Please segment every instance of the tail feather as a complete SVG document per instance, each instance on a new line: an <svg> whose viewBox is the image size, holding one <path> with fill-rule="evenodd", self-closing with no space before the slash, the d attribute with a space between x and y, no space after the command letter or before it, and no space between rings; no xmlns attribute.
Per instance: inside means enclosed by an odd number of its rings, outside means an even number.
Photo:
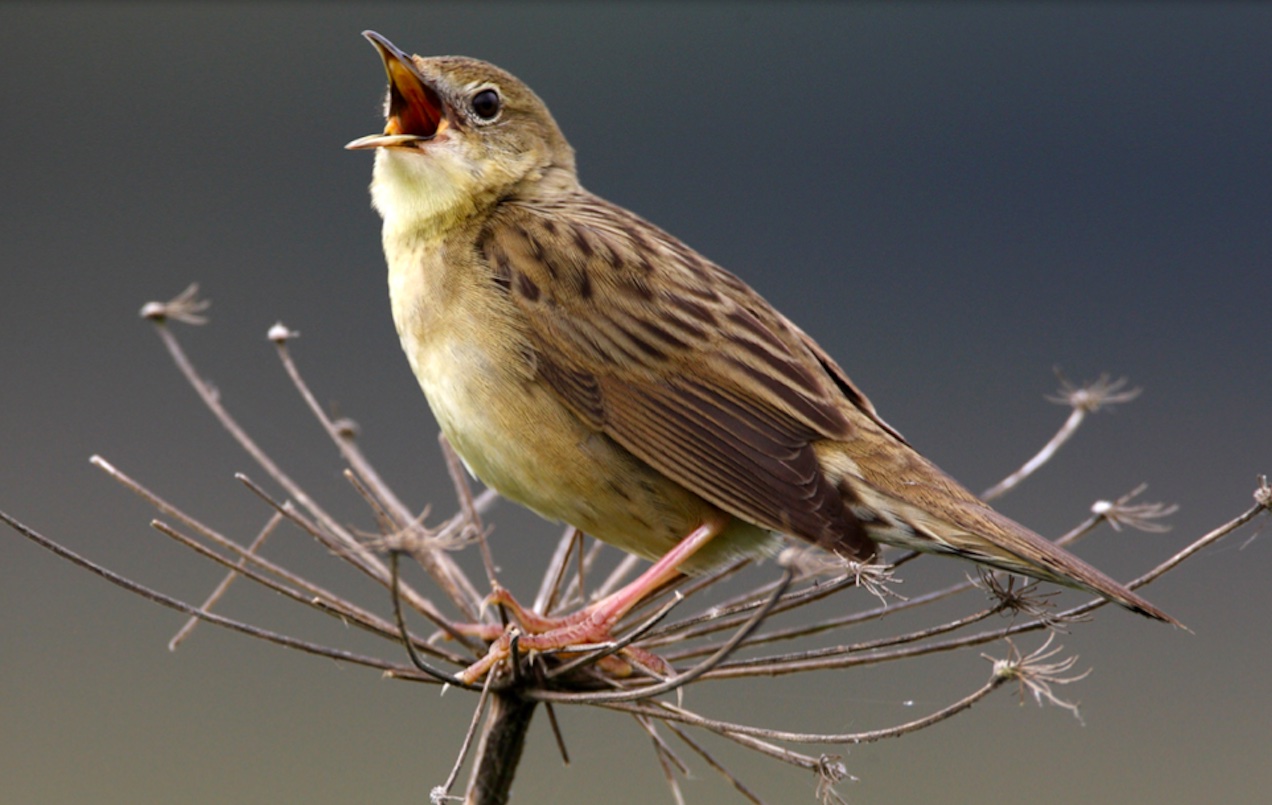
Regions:
<svg viewBox="0 0 1272 805"><path fill-rule="evenodd" d="M953 555L997 569L1059 584L1095 594L1138 614L1183 628L1183 624L1126 587L1063 548L994 510L969 493L957 498L942 494L940 512L872 490L868 493L858 486L857 492L865 506L883 515L886 526L866 527L872 539L905 548Z"/></svg>
<svg viewBox="0 0 1272 805"><path fill-rule="evenodd" d="M1058 545L991 509L984 507L984 515L995 522L1000 530L995 545L1012 558L1002 564L1002 568L1051 581L1098 595L1144 616L1180 627L1184 625L1109 576Z"/></svg>

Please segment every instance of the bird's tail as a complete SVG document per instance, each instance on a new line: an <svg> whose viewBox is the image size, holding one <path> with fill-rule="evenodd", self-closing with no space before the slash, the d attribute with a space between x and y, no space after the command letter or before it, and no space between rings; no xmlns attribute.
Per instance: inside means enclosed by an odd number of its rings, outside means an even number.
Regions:
<svg viewBox="0 0 1272 805"><path fill-rule="evenodd" d="M1063 548L1005 516L968 494L966 499L953 500L946 496L940 515L888 496L871 507L887 512L888 526L868 528L871 538L880 542L923 551L953 555L990 567L1090 592L1144 616L1185 628L1181 623L1123 585Z"/></svg>
<svg viewBox="0 0 1272 805"><path fill-rule="evenodd" d="M980 560L1006 570L1050 581L1101 596L1133 612L1183 628L1183 624L1109 576L1053 542L991 509L985 507L989 517L995 520L1005 538L996 544L993 558L1001 557L1001 561Z"/></svg>

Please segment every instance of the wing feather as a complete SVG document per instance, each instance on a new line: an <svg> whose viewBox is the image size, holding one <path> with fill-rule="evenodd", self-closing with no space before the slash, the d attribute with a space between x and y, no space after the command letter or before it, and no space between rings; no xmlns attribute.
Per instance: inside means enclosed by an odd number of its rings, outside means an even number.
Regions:
<svg viewBox="0 0 1272 805"><path fill-rule="evenodd" d="M486 228L478 246L503 279L499 284L523 312L538 375L580 419L662 473L717 506L750 522L864 556L874 549L861 526L843 504L841 490L821 471L813 445L821 440L847 440L855 430L842 409L842 394L806 343L805 336L738 279L700 257L683 244L635 216L582 193L541 208L525 203L503 205Z"/></svg>

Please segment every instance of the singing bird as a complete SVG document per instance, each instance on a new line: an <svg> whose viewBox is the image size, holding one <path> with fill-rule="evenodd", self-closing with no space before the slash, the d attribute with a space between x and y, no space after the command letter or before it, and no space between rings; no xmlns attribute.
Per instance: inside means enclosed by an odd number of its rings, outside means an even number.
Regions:
<svg viewBox="0 0 1272 805"><path fill-rule="evenodd" d="M960 557L975 563L1088 591L1149 617L1174 623L1172 618L1100 571L991 508L922 456L889 424L822 348L745 283L658 227L581 187L573 152L543 101L523 82L493 65L469 57L410 57L377 33L365 32L384 62L388 80L384 132L353 140L346 148L376 150L370 196L381 217L393 318L406 356L446 437L474 475L506 497L632 553L660 561L629 587L589 609L583 638L600 638L642 595L681 572L703 573L735 558L768 552L786 533L852 559L869 561L880 543Z"/></svg>

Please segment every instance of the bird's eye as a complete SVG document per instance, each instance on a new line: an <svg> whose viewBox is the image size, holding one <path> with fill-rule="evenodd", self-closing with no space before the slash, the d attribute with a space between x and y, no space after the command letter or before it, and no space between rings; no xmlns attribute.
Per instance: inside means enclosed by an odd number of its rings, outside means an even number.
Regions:
<svg viewBox="0 0 1272 805"><path fill-rule="evenodd" d="M476 116L484 121L491 121L499 114L501 107L501 100L499 95L494 89L485 89L475 94L470 101L471 108Z"/></svg>

